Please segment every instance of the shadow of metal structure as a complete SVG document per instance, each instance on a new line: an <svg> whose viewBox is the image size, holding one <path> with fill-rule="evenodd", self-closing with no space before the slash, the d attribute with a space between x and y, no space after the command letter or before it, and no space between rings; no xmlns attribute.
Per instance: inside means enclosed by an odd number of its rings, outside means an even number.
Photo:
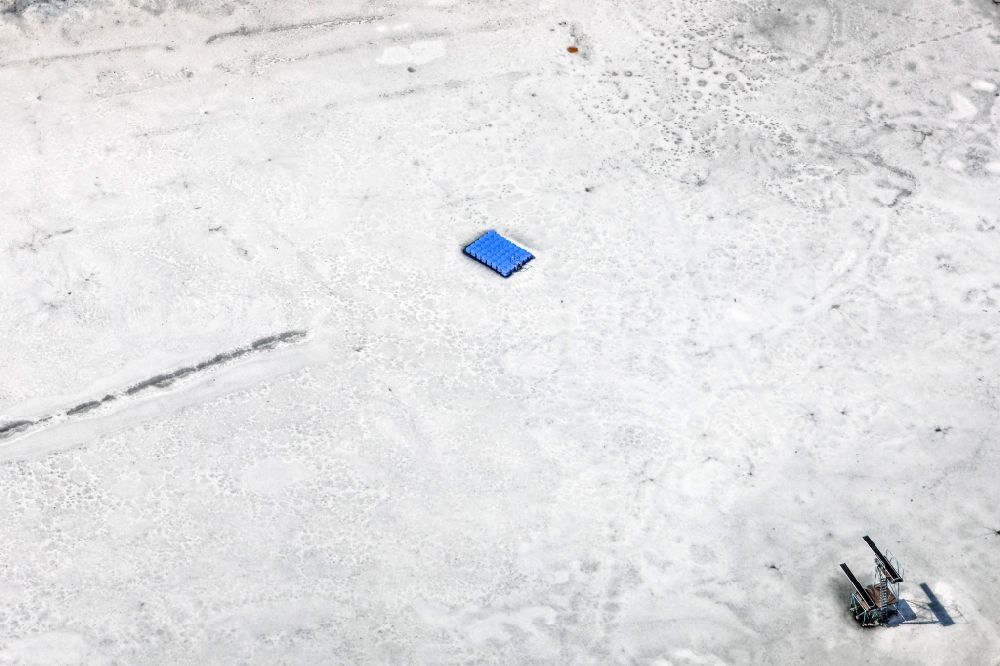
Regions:
<svg viewBox="0 0 1000 666"><path fill-rule="evenodd" d="M935 595L926 582L919 585L921 589L927 597L929 601L928 608L942 626L950 626L956 623L951 616Z"/></svg>
<svg viewBox="0 0 1000 666"><path fill-rule="evenodd" d="M907 601L901 599L896 602L896 612L886 621L885 626L890 627L894 627L903 624L930 624L935 622L920 619L920 618Z"/></svg>
<svg viewBox="0 0 1000 666"><path fill-rule="evenodd" d="M938 625L947 627L962 621L961 617L957 620L953 617L952 612L959 612L954 609L950 612L939 600L926 583L921 583L920 587L928 599L927 603L914 599L899 599L895 606L895 612L886 619L885 626L892 627L903 625Z"/></svg>

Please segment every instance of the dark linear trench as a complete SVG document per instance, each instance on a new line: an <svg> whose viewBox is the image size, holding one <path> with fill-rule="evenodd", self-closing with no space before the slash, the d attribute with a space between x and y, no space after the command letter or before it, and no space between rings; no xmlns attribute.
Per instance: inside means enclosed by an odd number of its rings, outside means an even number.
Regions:
<svg viewBox="0 0 1000 666"><path fill-rule="evenodd" d="M366 16L349 16L309 22L257 27L252 28L244 26L232 31L217 33L208 37L205 43L211 44L221 40L236 37L249 37L266 34L314 28L329 28L349 25L370 23L383 20L385 16L373 15Z"/></svg>
<svg viewBox="0 0 1000 666"><path fill-rule="evenodd" d="M133 396L146 390L166 388L181 378L196 374L236 359L260 352L271 350L282 344L298 341L306 336L306 331L292 330L260 338L247 345L217 355L209 359L191 366L186 366L169 373L156 375L128 387L114 394L107 394L103 398L80 403L66 410L34 420L17 420L0 423L0 440L50 420L58 415L74 416L88 412L117 399Z"/></svg>

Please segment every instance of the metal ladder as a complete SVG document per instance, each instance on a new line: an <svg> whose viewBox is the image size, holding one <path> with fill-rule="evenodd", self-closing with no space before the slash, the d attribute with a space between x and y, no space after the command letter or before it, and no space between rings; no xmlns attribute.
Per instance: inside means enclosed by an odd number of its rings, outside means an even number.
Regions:
<svg viewBox="0 0 1000 666"><path fill-rule="evenodd" d="M879 603L880 609L880 613L884 620L887 613L887 608L889 592L888 587L888 582L880 567L879 569L880 589L880 599Z"/></svg>

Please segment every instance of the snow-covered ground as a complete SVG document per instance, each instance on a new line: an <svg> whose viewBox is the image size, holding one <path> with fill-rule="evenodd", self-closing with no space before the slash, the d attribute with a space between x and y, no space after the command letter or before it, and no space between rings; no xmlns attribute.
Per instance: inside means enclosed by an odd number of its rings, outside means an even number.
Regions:
<svg viewBox="0 0 1000 666"><path fill-rule="evenodd" d="M585 0L380 1L0 0L0 664L1000 664L1000 8L991 0L938 3L895 0ZM864 534L902 558L909 623L862 632L847 615L842 560L866 578L872 565ZM538 259L506 281L461 254L462 246L492 227L532 250Z"/></svg>

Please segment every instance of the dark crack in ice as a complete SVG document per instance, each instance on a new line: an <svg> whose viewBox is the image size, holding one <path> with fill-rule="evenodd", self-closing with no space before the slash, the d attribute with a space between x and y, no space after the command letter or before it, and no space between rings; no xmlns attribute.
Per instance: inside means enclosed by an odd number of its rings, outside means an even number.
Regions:
<svg viewBox="0 0 1000 666"><path fill-rule="evenodd" d="M0 423L0 440L4 439L50 420L55 416L72 417L92 411L105 404L121 398L126 398L149 390L166 388L182 378L197 374L226 363L252 354L272 350L283 344L297 342L306 336L308 332L301 330L293 330L256 339L249 344L217 355L191 366L185 366L170 372L155 375L130 386L119 392L108 394L101 398L80 403L63 411L48 415L36 420L16 420Z"/></svg>
<svg viewBox="0 0 1000 666"><path fill-rule="evenodd" d="M7 437L21 431L34 424L35 422L28 420L17 420L1 424L0 425L0 439Z"/></svg>

